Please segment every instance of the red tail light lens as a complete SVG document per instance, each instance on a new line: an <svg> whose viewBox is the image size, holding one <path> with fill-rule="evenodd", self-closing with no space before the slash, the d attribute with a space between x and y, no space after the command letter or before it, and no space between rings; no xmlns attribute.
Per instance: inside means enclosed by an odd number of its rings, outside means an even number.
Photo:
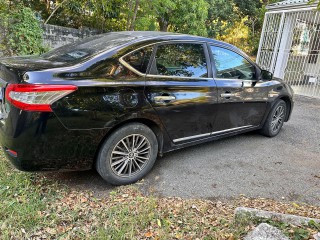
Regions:
<svg viewBox="0 0 320 240"><path fill-rule="evenodd" d="M16 107L23 110L27 111L31 111L52 112L51 105L58 100L71 93L78 89L77 87L72 85L55 85L33 84L9 84L6 89L6 100Z"/></svg>

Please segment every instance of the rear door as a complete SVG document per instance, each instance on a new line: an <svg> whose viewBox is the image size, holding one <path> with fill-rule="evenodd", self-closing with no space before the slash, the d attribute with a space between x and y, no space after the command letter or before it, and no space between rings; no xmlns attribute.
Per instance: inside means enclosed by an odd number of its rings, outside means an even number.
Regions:
<svg viewBox="0 0 320 240"><path fill-rule="evenodd" d="M191 141L210 136L216 116L217 99L216 92L216 85L212 78L212 72L210 66L208 51L206 43L184 42L168 42L159 44L156 46L150 67L149 74L146 75L146 82L145 93L147 98L158 114L170 137L174 143L182 143L186 141Z"/></svg>
<svg viewBox="0 0 320 240"><path fill-rule="evenodd" d="M268 93L268 83L259 80L259 75L258 68L244 56L230 49L225 48L221 46L210 45L210 50L212 54L214 64L215 80L218 90L219 112L214 127L213 132L228 131L239 130L254 127L260 125L266 110Z"/></svg>

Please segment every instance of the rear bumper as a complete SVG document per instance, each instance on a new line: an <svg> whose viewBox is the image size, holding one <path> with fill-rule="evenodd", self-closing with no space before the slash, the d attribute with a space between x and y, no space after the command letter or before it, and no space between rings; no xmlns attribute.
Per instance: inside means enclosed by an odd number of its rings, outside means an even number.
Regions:
<svg viewBox="0 0 320 240"><path fill-rule="evenodd" d="M92 168L94 161L96 152L101 141L105 135L107 130L70 130L66 129L53 113L46 113L26 112L15 109L11 109L8 118L0 121L0 142L6 156L17 169L24 171L41 171L64 170L86 170ZM12 150L17 153L16 158L6 150Z"/></svg>

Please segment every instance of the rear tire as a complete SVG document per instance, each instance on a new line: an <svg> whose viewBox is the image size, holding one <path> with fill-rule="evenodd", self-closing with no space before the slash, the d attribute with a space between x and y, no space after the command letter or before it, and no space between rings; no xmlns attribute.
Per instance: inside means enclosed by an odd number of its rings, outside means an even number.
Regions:
<svg viewBox="0 0 320 240"><path fill-rule="evenodd" d="M118 129L108 137L101 147L96 163L96 169L104 180L114 185L124 185L133 183L143 178L152 168L157 157L158 149L158 144L157 139L153 131L144 124L136 123L130 123Z"/></svg>
<svg viewBox="0 0 320 240"><path fill-rule="evenodd" d="M264 125L260 131L261 134L268 137L275 137L280 131L284 123L285 119L287 115L287 107L286 103L282 100L278 100L274 105L269 114L264 124Z"/></svg>

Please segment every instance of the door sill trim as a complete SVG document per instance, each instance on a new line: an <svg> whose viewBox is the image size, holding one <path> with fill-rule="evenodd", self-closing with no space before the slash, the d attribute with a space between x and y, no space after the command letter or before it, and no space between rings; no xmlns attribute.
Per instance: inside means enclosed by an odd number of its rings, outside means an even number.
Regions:
<svg viewBox="0 0 320 240"><path fill-rule="evenodd" d="M217 135L234 131L239 130L250 128L251 128L255 127L252 125L248 125L246 126L238 127L224 130L212 132L211 133L207 133L203 134L195 135L187 137L176 139L173 140L174 143L178 143L183 141L192 140L198 138L206 137L210 136L214 136Z"/></svg>

